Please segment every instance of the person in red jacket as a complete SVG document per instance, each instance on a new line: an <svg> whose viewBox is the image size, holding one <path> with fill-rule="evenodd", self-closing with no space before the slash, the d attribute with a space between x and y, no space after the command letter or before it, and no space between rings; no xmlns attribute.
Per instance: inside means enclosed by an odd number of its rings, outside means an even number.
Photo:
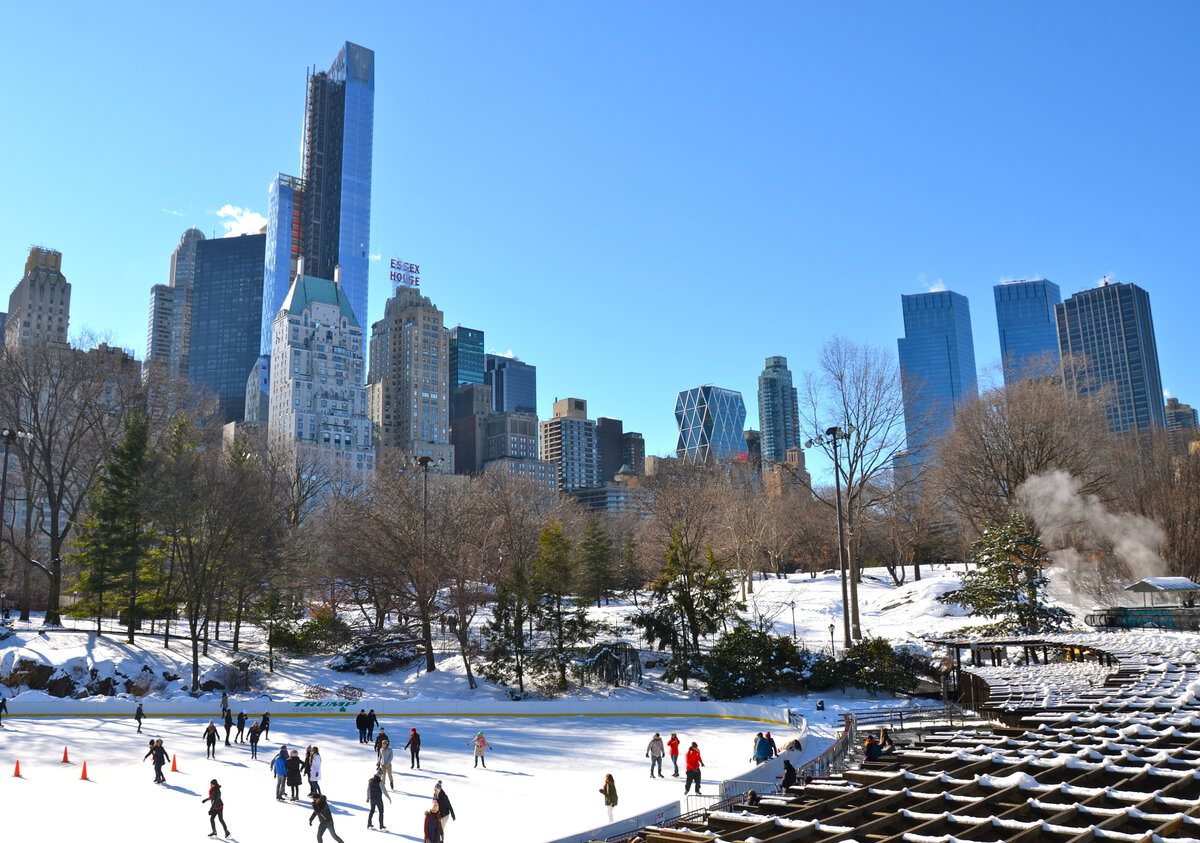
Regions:
<svg viewBox="0 0 1200 843"><path fill-rule="evenodd" d="M686 754L685 769L686 769L685 790L685 796L688 792L694 781L696 794L700 796L700 783L701 785L700 767L704 766L697 743L693 741Z"/></svg>
<svg viewBox="0 0 1200 843"><path fill-rule="evenodd" d="M679 771L678 767L679 759L679 750L680 740L675 732L672 732L670 738L667 742L669 748L669 752L674 768L673 777L679 777Z"/></svg>

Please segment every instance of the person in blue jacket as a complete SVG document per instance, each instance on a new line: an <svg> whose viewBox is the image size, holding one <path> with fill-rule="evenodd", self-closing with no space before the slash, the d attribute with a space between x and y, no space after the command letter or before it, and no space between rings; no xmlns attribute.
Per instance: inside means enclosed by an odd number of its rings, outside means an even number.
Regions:
<svg viewBox="0 0 1200 843"><path fill-rule="evenodd" d="M286 746L283 746L272 762L271 769L276 778L276 797L278 801L285 801L285 793L288 755Z"/></svg>

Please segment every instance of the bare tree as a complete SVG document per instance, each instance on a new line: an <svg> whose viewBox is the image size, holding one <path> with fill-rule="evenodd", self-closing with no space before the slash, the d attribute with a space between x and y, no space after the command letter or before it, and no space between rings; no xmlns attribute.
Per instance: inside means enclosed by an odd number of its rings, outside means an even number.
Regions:
<svg viewBox="0 0 1200 843"><path fill-rule="evenodd" d="M861 639L857 591L860 573L857 553L859 545L858 526L865 512L881 504L881 495L890 494L895 485L875 483L876 479L892 469L895 461L906 449L904 391L895 357L880 349L836 337L824 345L818 359L818 372L806 376L806 401L801 413L804 426L832 461L833 442L823 435L828 428L837 427L851 435L838 448L845 500L846 553L849 572L849 605L847 609L852 639ZM815 493L832 507L836 502L816 488ZM910 475L903 483L916 482L918 478Z"/></svg>

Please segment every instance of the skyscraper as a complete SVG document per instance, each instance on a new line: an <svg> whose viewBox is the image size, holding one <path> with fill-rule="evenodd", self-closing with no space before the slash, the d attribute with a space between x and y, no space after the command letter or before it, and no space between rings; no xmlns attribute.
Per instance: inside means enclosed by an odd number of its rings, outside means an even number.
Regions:
<svg viewBox="0 0 1200 843"><path fill-rule="evenodd" d="M342 287L357 318L363 323L368 319L368 281L374 90L374 52L346 41L329 70L308 74L301 177L278 174L271 186L268 205L267 258L263 279L263 317L261 342L263 353L269 353L271 324L289 290L300 257L304 259L305 271L318 278L331 278L334 266L341 266Z"/></svg>
<svg viewBox="0 0 1200 843"><path fill-rule="evenodd" d="M339 279L340 271L335 271L333 281L299 274L275 318L271 368L269 439L276 448L291 447L304 459L320 459L349 473L373 470L375 454L363 380L364 369L362 331Z"/></svg>
<svg viewBox="0 0 1200 843"><path fill-rule="evenodd" d="M1058 285L1044 279L1029 281L1015 281L999 284L993 287L1004 377L1006 383L1023 377L1057 375L1061 367L1061 362L1054 309L1062 301Z"/></svg>
<svg viewBox="0 0 1200 843"><path fill-rule="evenodd" d="M197 245L206 238L198 228L192 227L183 232L178 247L172 252L168 284L152 286L146 361L146 365L165 365L172 376L186 376L188 372L190 343L192 288L195 272Z"/></svg>
<svg viewBox="0 0 1200 843"><path fill-rule="evenodd" d="M587 418L587 401L573 397L554 402L552 418L539 424L541 459L558 464L558 483L560 492L571 492L600 485L599 464L596 435L596 422Z"/></svg>
<svg viewBox="0 0 1200 843"><path fill-rule="evenodd" d="M457 326L449 330L449 370L451 391L468 384L484 384L484 332L479 330Z"/></svg>
<svg viewBox="0 0 1200 843"><path fill-rule="evenodd" d="M57 251L34 246L30 248L23 276L10 295L5 330L5 341L10 344L55 342L66 343L69 323L71 286L61 271L62 254Z"/></svg>
<svg viewBox="0 0 1200 843"><path fill-rule="evenodd" d="M609 482L613 480L623 464L623 421L619 419L601 417L596 420L597 447L600 477L601 482Z"/></svg>
<svg viewBox="0 0 1200 843"><path fill-rule="evenodd" d="M636 475L643 475L645 471L645 442L643 436L640 432L629 431L622 434L622 464L626 466Z"/></svg>
<svg viewBox="0 0 1200 843"><path fill-rule="evenodd" d="M1177 447L1185 447L1194 441L1198 430L1200 430L1200 418L1196 409L1187 404L1181 403L1175 396L1167 399L1165 409L1166 429L1173 444Z"/></svg>
<svg viewBox="0 0 1200 843"><path fill-rule="evenodd" d="M492 387L493 407L496 412L509 412L536 413L536 367L522 362L519 359L490 354L486 354L484 381Z"/></svg>
<svg viewBox="0 0 1200 843"><path fill-rule="evenodd" d="M245 419L247 374L259 356L258 332L262 307L262 279L265 235L257 234L197 241L195 251L195 265L191 289L189 341L186 373L191 382L207 386L216 395L225 423Z"/></svg>
<svg viewBox="0 0 1200 843"><path fill-rule="evenodd" d="M1064 379L1068 388L1082 395L1105 389L1111 389L1111 401L1105 409L1110 429L1116 433L1166 426L1162 387L1149 296L1142 288L1130 283L1109 283L1106 279L1100 286L1077 293L1055 307L1060 350L1063 357L1075 356L1080 363L1064 367Z"/></svg>
<svg viewBox="0 0 1200 843"><path fill-rule="evenodd" d="M676 452L678 458L693 462L706 462L710 460L748 460L748 454L744 432L746 412L741 392L708 385L678 392L675 415L679 430Z"/></svg>
<svg viewBox="0 0 1200 843"><path fill-rule="evenodd" d="M398 450L417 455L427 455L442 461L441 470L453 470L453 451L449 437L450 396L448 354L448 336L443 325L443 313L416 288L400 285L386 303L384 317L373 324L370 344L369 397L370 413L381 455L388 450Z"/></svg>
<svg viewBox="0 0 1200 843"><path fill-rule="evenodd" d="M787 366L786 357L774 356L766 358L765 367L758 380L758 403L762 460L767 463L785 463L788 448L799 446L799 420L797 391L793 385L792 375Z"/></svg>
<svg viewBox="0 0 1200 843"><path fill-rule="evenodd" d="M905 336L898 340L899 362L903 392L908 451L907 462L913 467L926 459L925 448L935 442L951 427L958 404L977 396L977 381L969 305L965 296L948 290L902 296Z"/></svg>

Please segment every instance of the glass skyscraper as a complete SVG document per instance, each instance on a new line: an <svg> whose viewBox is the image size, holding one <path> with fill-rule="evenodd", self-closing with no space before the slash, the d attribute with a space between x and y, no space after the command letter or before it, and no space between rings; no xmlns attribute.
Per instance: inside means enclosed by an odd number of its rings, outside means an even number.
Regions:
<svg viewBox="0 0 1200 843"><path fill-rule="evenodd" d="M486 357L484 382L492 387L493 409L497 412L509 412L536 413L536 367L513 358L489 354Z"/></svg>
<svg viewBox="0 0 1200 843"><path fill-rule="evenodd" d="M746 414L744 402L740 392L708 385L678 392L675 413L679 431L676 452L678 458L693 462L706 462L710 460L747 460L748 454L744 431Z"/></svg>
<svg viewBox="0 0 1200 843"><path fill-rule="evenodd" d="M793 386L792 376L785 357L774 356L766 358L765 367L758 380L758 407L761 432L761 459L770 463L785 463L787 449L799 446L799 420L797 391Z"/></svg>
<svg viewBox="0 0 1200 843"><path fill-rule="evenodd" d="M977 397L977 380L969 306L966 296L948 290L902 296L905 336L898 340L899 361L903 390L909 465L925 461L924 449L935 442L951 428L958 403Z"/></svg>
<svg viewBox="0 0 1200 843"><path fill-rule="evenodd" d="M457 326L449 330L449 370L451 391L467 384L484 384L484 333L480 330Z"/></svg>
<svg viewBox="0 0 1200 843"><path fill-rule="evenodd" d="M260 323L265 235L258 234L197 241L195 251L195 266L191 288L190 338L187 375L190 381L207 386L217 396L224 421L241 421L244 417L247 375L258 358L259 349L255 330Z"/></svg>
<svg viewBox="0 0 1200 843"><path fill-rule="evenodd" d="M328 71L311 73L308 78L301 178L279 174L272 183L268 203L267 260L263 276L263 312L260 336L262 353L270 354L271 324L297 274L299 260L303 258L305 275L332 279L334 265L340 265L342 285L358 320L365 325L368 318L368 283L374 87L374 51L346 42Z"/></svg>
<svg viewBox="0 0 1200 843"><path fill-rule="evenodd" d="M1062 301L1058 285L1044 279L1029 281L1014 281L994 286L994 294L1002 363L1006 383L1025 377L1038 377L1059 372L1061 361L1054 308Z"/></svg>
<svg viewBox="0 0 1200 843"><path fill-rule="evenodd" d="M1105 282L1100 286L1075 294L1055 307L1059 345L1063 357L1078 356L1081 365L1064 366L1064 377L1069 388L1082 395L1105 389L1112 389L1111 401L1106 409L1110 429L1117 433L1166 426L1162 386L1148 292L1133 284Z"/></svg>

